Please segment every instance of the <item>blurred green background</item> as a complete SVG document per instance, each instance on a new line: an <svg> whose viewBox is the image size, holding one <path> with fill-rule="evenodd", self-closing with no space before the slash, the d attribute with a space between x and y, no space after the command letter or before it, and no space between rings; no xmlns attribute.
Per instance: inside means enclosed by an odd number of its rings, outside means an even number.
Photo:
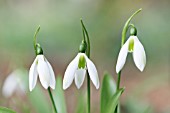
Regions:
<svg viewBox="0 0 170 113"><path fill-rule="evenodd" d="M35 57L33 46L33 36L36 29L40 24L41 29L38 35L38 41L41 45L43 47L44 53L47 58L51 63L55 71L56 75L60 74L63 78L63 74L68 64L75 56L77 54L79 45L82 39L82 33L80 21L80 17L83 19L90 36L91 42L91 58L96 65L99 73L100 81L102 81L104 71L107 71L112 74L115 81L117 77L115 70L116 60L120 49L121 37L121 32L125 22L129 17L133 13L140 8L144 9L131 21L138 28L138 36L145 48L147 57L147 64L143 73L141 73L135 66L131 55L128 56L128 59L122 73L122 77L121 86L125 86L126 88L122 98L122 105L125 112L131 113L137 110L146 108L148 106L151 108L153 113L170 113L170 68L170 40L169 42L170 34L169 32L170 28L170 0L92 0L0 0L0 56L1 60L0 69L0 86L2 87L4 79L14 70L18 68L23 67L28 70ZM68 113L72 113L76 108L77 94L86 90L86 81L79 92L74 85L65 92ZM97 113L99 109L100 95L100 90L96 90L92 84L92 112ZM19 111L20 108L15 107L15 105L7 104L8 103L0 93L0 104L14 109Z"/></svg>

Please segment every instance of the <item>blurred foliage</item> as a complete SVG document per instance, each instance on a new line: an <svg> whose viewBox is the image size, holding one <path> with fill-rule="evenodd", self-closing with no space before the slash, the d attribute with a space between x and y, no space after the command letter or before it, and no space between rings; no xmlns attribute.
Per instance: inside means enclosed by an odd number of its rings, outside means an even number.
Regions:
<svg viewBox="0 0 170 113"><path fill-rule="evenodd" d="M45 96L47 95L44 95L42 90L39 86L39 84L33 91L28 94L29 98L30 101L32 105L36 111L38 113L51 113L53 108L52 107L51 103L49 104L50 103L46 101L49 99ZM66 106L65 102L64 93L62 87L62 81L61 76L58 75L56 81L56 87L54 91L53 90L53 95L55 103L56 104L58 113L67 113L66 110Z"/></svg>
<svg viewBox="0 0 170 113"><path fill-rule="evenodd" d="M135 18L134 22L137 27L139 35L139 38L143 43L147 52L147 55L150 61L160 62L159 58L167 58L168 54L167 52L169 48L168 37L170 36L168 30L170 27L168 26L170 17L169 15L168 0L164 0L164 2L159 2L154 0L146 1L148 0L138 1L128 1L106 0L108 1L100 0L95 0L91 1L87 0L80 1L76 0L56 1L58 0L44 1L39 1L41 0L33 1L19 0L15 1L7 0L1 0L0 15L1 15L0 22L0 46L1 54L5 52L11 56L20 57L24 57L30 54L33 55L33 45L32 47L33 40L33 36L34 32L38 25L41 25L41 29L38 40L42 45L45 50L45 53L52 54L59 56L68 56L78 51L78 46L81 41L82 37L80 21L79 19L83 18L89 32L91 40L93 54L96 54L100 59L108 56L108 58L115 58L120 47L120 36L121 30L125 22L130 15L139 8L143 8L142 13ZM125 6L121 4L127 4ZM159 56L157 53L159 50ZM64 58L68 60L68 57ZM24 53L21 55L19 54Z"/></svg>
<svg viewBox="0 0 170 113"><path fill-rule="evenodd" d="M125 108L128 113L153 113L151 110L151 109L148 104L148 103L145 102L145 103L138 100L138 101L133 98L129 98L129 100L128 98L125 104Z"/></svg>
<svg viewBox="0 0 170 113"><path fill-rule="evenodd" d="M47 97L43 94L42 87L39 87L41 86L37 84L35 88L32 92L28 93L28 96L32 106L35 110L34 112L37 111L35 112L42 113L49 113L53 111L51 111L52 107L52 104L51 106L47 100ZM31 112L33 112L32 110Z"/></svg>
<svg viewBox="0 0 170 113"><path fill-rule="evenodd" d="M58 75L56 79L56 87L53 93L53 95L55 102L56 107L57 105L57 109L58 113L67 113L65 100L63 88L62 90L62 79L60 75Z"/></svg>
<svg viewBox="0 0 170 113"><path fill-rule="evenodd" d="M14 111L4 107L0 107L0 113L17 113L15 112Z"/></svg>
<svg viewBox="0 0 170 113"><path fill-rule="evenodd" d="M85 99L86 94L85 96L86 93L82 93L84 94L80 93L77 99L78 101L75 109L75 113L86 113L86 106L85 108L86 104L86 99L85 101L86 97Z"/></svg>

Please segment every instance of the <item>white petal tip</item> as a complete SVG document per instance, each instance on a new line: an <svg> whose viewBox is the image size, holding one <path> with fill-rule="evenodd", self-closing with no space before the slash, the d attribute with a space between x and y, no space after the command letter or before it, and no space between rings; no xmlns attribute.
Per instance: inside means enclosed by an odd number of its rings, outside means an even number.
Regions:
<svg viewBox="0 0 170 113"><path fill-rule="evenodd" d="M97 85L96 88L96 89L100 89L99 88L100 85Z"/></svg>
<svg viewBox="0 0 170 113"><path fill-rule="evenodd" d="M121 70L116 68L116 73L118 74L120 71Z"/></svg>
<svg viewBox="0 0 170 113"><path fill-rule="evenodd" d="M63 90L66 90L67 88L63 86Z"/></svg>
<svg viewBox="0 0 170 113"><path fill-rule="evenodd" d="M51 86L50 86L54 91L55 87Z"/></svg>
<svg viewBox="0 0 170 113"><path fill-rule="evenodd" d="M30 87L30 89L29 87L30 92L34 89Z"/></svg>
<svg viewBox="0 0 170 113"><path fill-rule="evenodd" d="M66 90L68 87L63 81L63 90Z"/></svg>
<svg viewBox="0 0 170 113"><path fill-rule="evenodd" d="M69 87L70 87L71 84L69 85L67 83L63 82L63 90L65 90Z"/></svg>
<svg viewBox="0 0 170 113"><path fill-rule="evenodd" d="M143 67L139 68L140 71L143 72L144 68L145 67Z"/></svg>
<svg viewBox="0 0 170 113"><path fill-rule="evenodd" d="M99 89L100 86L99 79L96 84L94 84L96 89Z"/></svg>
<svg viewBox="0 0 170 113"><path fill-rule="evenodd" d="M48 86L42 86L46 89L48 89Z"/></svg>
<svg viewBox="0 0 170 113"><path fill-rule="evenodd" d="M56 83L54 82L55 83L51 83L50 86L54 91L55 87Z"/></svg>
<svg viewBox="0 0 170 113"><path fill-rule="evenodd" d="M77 86L77 89L79 89L81 88Z"/></svg>
<svg viewBox="0 0 170 113"><path fill-rule="evenodd" d="M78 90L79 88L80 90L81 85L80 85L76 83L75 84Z"/></svg>

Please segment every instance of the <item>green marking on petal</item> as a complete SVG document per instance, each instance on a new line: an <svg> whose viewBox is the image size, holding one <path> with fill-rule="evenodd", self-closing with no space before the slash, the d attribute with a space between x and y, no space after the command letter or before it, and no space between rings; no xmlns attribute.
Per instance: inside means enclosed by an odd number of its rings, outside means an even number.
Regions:
<svg viewBox="0 0 170 113"><path fill-rule="evenodd" d="M129 47L128 48L129 52L133 52L134 46L134 39L130 39L129 43Z"/></svg>
<svg viewBox="0 0 170 113"><path fill-rule="evenodd" d="M38 63L38 59L36 62L36 66Z"/></svg>
<svg viewBox="0 0 170 113"><path fill-rule="evenodd" d="M78 69L79 68L83 68L84 69L86 65L86 61L83 55L81 55L79 59Z"/></svg>

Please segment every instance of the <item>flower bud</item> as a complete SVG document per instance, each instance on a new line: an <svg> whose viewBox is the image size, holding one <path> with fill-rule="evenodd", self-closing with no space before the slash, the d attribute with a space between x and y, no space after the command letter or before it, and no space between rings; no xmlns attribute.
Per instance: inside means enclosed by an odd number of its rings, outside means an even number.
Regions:
<svg viewBox="0 0 170 113"><path fill-rule="evenodd" d="M42 55L43 53L43 51L40 45L40 44L37 43L36 46L36 55Z"/></svg>
<svg viewBox="0 0 170 113"><path fill-rule="evenodd" d="M136 27L131 27L130 32L131 37L132 36L136 36L137 35L137 31Z"/></svg>
<svg viewBox="0 0 170 113"><path fill-rule="evenodd" d="M84 53L85 53L87 46L86 42L83 40L80 45L79 48L79 52Z"/></svg>

